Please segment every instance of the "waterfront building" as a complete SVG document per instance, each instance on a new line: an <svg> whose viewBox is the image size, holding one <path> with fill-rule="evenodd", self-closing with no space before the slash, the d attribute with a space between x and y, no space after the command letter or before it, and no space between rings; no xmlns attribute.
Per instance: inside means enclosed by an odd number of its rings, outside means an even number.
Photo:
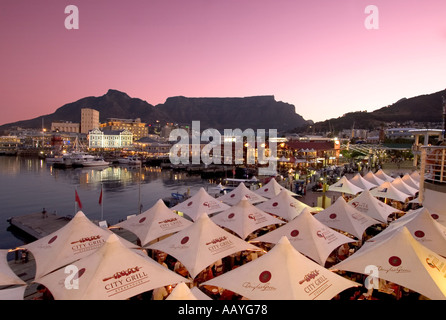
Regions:
<svg viewBox="0 0 446 320"><path fill-rule="evenodd" d="M149 157L168 157L169 155L172 144L160 142L149 137L144 137L133 143L135 144L133 145L140 151L147 153L148 158Z"/></svg>
<svg viewBox="0 0 446 320"><path fill-rule="evenodd" d="M95 129L91 131L90 130L88 139L89 143L89 148L94 149L119 149L132 147L133 143L133 135L131 131L125 130L105 130Z"/></svg>
<svg viewBox="0 0 446 320"><path fill-rule="evenodd" d="M54 132L62 132L79 133L80 131L80 124L67 121L60 121L56 122L52 122L51 127L51 131Z"/></svg>
<svg viewBox="0 0 446 320"><path fill-rule="evenodd" d="M108 130L112 131L121 130L126 130L132 133L134 141L136 141L144 137L148 137L148 128L145 123L141 122L141 118L131 119L127 119L109 118L106 123L99 124L102 130Z"/></svg>
<svg viewBox="0 0 446 320"><path fill-rule="evenodd" d="M93 109L87 108L82 108L81 111L81 121L80 132L86 134L87 134L92 130L99 128L100 124L99 123L99 111Z"/></svg>

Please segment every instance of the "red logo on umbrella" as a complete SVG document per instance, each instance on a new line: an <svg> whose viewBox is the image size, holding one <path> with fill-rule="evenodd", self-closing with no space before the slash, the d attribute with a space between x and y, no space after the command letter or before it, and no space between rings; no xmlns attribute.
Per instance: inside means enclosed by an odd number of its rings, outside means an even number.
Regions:
<svg viewBox="0 0 446 320"><path fill-rule="evenodd" d="M234 213L230 213L228 216L229 219L231 219L236 215Z"/></svg>
<svg viewBox="0 0 446 320"><path fill-rule="evenodd" d="M275 202L271 205L274 207L276 207L278 204L279 203Z"/></svg>
<svg viewBox="0 0 446 320"><path fill-rule="evenodd" d="M191 206L193 203L193 201L190 201L187 205L187 206Z"/></svg>
<svg viewBox="0 0 446 320"><path fill-rule="evenodd" d="M267 188L263 190L265 191L263 192L266 192L270 189Z"/></svg>
<svg viewBox="0 0 446 320"><path fill-rule="evenodd" d="M438 214L431 214L431 217L436 220L440 217L439 216Z"/></svg>
<svg viewBox="0 0 446 320"><path fill-rule="evenodd" d="M48 241L48 244L50 244L54 242L57 238L57 235L53 237Z"/></svg>
<svg viewBox="0 0 446 320"><path fill-rule="evenodd" d="M263 271L259 276L259 281L263 283L269 282L272 276L270 272L268 271Z"/></svg>
<svg viewBox="0 0 446 320"><path fill-rule="evenodd" d="M139 222L139 223L143 223L146 219L146 217L144 217L140 219Z"/></svg>
<svg viewBox="0 0 446 320"><path fill-rule="evenodd" d="M297 237L299 235L299 231L298 230L295 230L291 231L290 235L293 237Z"/></svg>
<svg viewBox="0 0 446 320"><path fill-rule="evenodd" d="M337 216L337 214L333 213L329 215L330 220L331 219L335 219Z"/></svg>
<svg viewBox="0 0 446 320"><path fill-rule="evenodd" d="M419 238L421 238L425 236L425 233L423 231L419 230L418 230L416 231L415 231L414 235Z"/></svg>
<svg viewBox="0 0 446 320"><path fill-rule="evenodd" d="M181 245L182 243L183 245L187 243L189 241L189 237L188 236L184 237L181 241Z"/></svg>
<svg viewBox="0 0 446 320"><path fill-rule="evenodd" d="M393 257L390 257L388 261L389 261L389 264L395 267L397 267L401 265L402 261L399 257L395 256L391 256Z"/></svg>

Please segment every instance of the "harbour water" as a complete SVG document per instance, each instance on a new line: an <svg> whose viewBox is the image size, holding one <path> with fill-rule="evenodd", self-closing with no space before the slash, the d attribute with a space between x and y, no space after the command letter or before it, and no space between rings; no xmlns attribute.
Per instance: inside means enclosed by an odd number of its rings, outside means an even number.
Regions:
<svg viewBox="0 0 446 320"><path fill-rule="evenodd" d="M139 167L115 166L100 168L57 169L50 166L43 160L34 158L10 157L0 157L0 249L10 249L22 245L25 240L10 231L8 218L42 211L43 207L48 212L55 212L61 216L73 216L75 212L75 191L76 189L82 204L82 210L90 220L101 220L101 208L99 201L102 185L103 189L103 219L112 225L139 211L139 202L142 206L142 211L149 209L158 199L169 198L172 193L184 193L189 190L192 195L202 186L211 193L212 184L198 175L189 175L184 172L176 172L169 170L162 170L157 167L142 167L141 172Z"/></svg>

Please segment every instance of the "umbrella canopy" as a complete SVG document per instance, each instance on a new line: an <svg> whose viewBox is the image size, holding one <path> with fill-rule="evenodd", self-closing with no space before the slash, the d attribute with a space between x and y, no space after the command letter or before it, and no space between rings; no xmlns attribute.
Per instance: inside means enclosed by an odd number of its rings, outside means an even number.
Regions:
<svg viewBox="0 0 446 320"><path fill-rule="evenodd" d="M375 176L384 181L392 182L395 179L385 173L381 168L380 170L378 170L375 174Z"/></svg>
<svg viewBox="0 0 446 320"><path fill-rule="evenodd" d="M278 244L266 254L248 263L203 283L203 285L210 285L228 289L250 299L257 300L328 300L333 298L337 294L348 288L360 285L336 274L328 270L299 253L290 243L286 237L282 237Z"/></svg>
<svg viewBox="0 0 446 320"><path fill-rule="evenodd" d="M403 181L401 177L397 177L390 183L396 188L404 193L408 194L412 196L415 196L418 191L419 193L419 188L414 188L408 185Z"/></svg>
<svg viewBox="0 0 446 320"><path fill-rule="evenodd" d="M294 198L286 191L282 190L283 191L273 198L257 205L256 207L266 212L273 214L289 221L295 218L301 213L303 209L311 207L299 201Z"/></svg>
<svg viewBox="0 0 446 320"><path fill-rule="evenodd" d="M166 300L213 300L196 287L194 287L191 289L184 283L179 283L172 291L168 297L167 296Z"/></svg>
<svg viewBox="0 0 446 320"><path fill-rule="evenodd" d="M218 200L219 200L227 204L232 206L237 204L244 197L245 197L253 204L255 204L261 202L268 200L267 199L252 191L247 188L243 182L241 182L236 188L232 190L228 193L218 198Z"/></svg>
<svg viewBox="0 0 446 320"><path fill-rule="evenodd" d="M410 175L412 179L418 182L419 183L421 178L419 172L417 171L413 171Z"/></svg>
<svg viewBox="0 0 446 320"><path fill-rule="evenodd" d="M0 290L0 301L7 300L22 300L24 299L24 295L26 288L26 286L19 286L19 287L7 289L4 289Z"/></svg>
<svg viewBox="0 0 446 320"><path fill-rule="evenodd" d="M33 281L45 285L50 291L56 300L123 300L147 291L167 285L189 281L176 273L164 267L148 257L140 255L129 249L124 245L117 235L113 234L108 237L103 246L96 251L72 264L73 270L78 270L72 272L73 276L71 285L74 285L74 280L78 280L77 289L67 287L67 274L63 268Z"/></svg>
<svg viewBox="0 0 446 320"><path fill-rule="evenodd" d="M401 212L395 208L384 203L376 198L368 191L364 191L359 195L348 202L348 204L355 208L355 209L372 218L382 222L387 223L388 216L396 212Z"/></svg>
<svg viewBox="0 0 446 320"><path fill-rule="evenodd" d="M410 176L410 175L406 173L401 179L402 179L402 181L411 187L416 189L419 190L419 181L417 181Z"/></svg>
<svg viewBox="0 0 446 320"><path fill-rule="evenodd" d="M58 230L46 236L28 244L23 247L29 250L33 255L36 261L36 277L40 277L56 269L66 265L76 260L86 256L103 245L107 239L113 232L107 229L102 228L96 225L88 219L82 211L79 211L70 222ZM126 246L130 248L139 248L138 246L126 240L122 239Z"/></svg>
<svg viewBox="0 0 446 320"><path fill-rule="evenodd" d="M369 266L376 266L378 270L377 277L392 282L410 289L419 293L431 299L440 300L446 299L446 290L445 271L446 259L430 250L414 239L407 228L403 227L395 232L389 237L382 241L377 242L373 245L361 247L357 252L338 264L332 267L332 269L343 270L360 273L365 273Z"/></svg>
<svg viewBox="0 0 446 320"><path fill-rule="evenodd" d="M243 239L244 239L254 231L269 225L285 223L281 220L280 220L265 212L253 205L244 197L238 204L212 217L211 220L220 226L225 227L233 231Z"/></svg>
<svg viewBox="0 0 446 320"><path fill-rule="evenodd" d="M182 212L189 216L194 222L201 213L205 212L208 214L219 212L225 210L229 208L228 204L222 203L220 199L216 199L207 193L204 188L201 187L198 192L188 199L182 202L171 208L173 211L177 211Z"/></svg>
<svg viewBox="0 0 446 320"><path fill-rule="evenodd" d="M164 202L160 199L151 208L139 215L131 217L131 218L115 225L115 227L121 227L134 233L140 240L142 247L153 240L162 236L177 232L192 224L192 222L176 214L166 206Z"/></svg>
<svg viewBox="0 0 446 320"><path fill-rule="evenodd" d="M374 189L370 190L370 192L374 197L383 198L388 198L394 200L400 201L401 202L405 202L411 195L403 192L398 189L390 183L391 182L386 181L378 187Z"/></svg>
<svg viewBox="0 0 446 320"><path fill-rule="evenodd" d="M192 277L196 276L204 269L211 264L220 259L231 254L241 251L248 250L260 251L260 249L250 244L226 231L217 225L204 212L192 225L167 238L149 246L148 248L162 251L174 257L184 265Z"/></svg>
<svg viewBox="0 0 446 320"><path fill-rule="evenodd" d="M370 171L365 175L363 177L364 179L369 182L375 185L376 186L378 186L385 182L385 181L379 178L371 171Z"/></svg>
<svg viewBox="0 0 446 320"><path fill-rule="evenodd" d="M339 181L329 186L328 191L342 192L343 193L355 195L363 191L364 189L357 186L348 180L346 176L343 176Z"/></svg>
<svg viewBox="0 0 446 320"><path fill-rule="evenodd" d="M346 232L354 236L361 241L364 231L369 227L375 224L380 224L382 223L362 213L346 203L343 197L339 197L336 202L326 209L314 215L314 217L322 223L332 228Z"/></svg>
<svg viewBox="0 0 446 320"><path fill-rule="evenodd" d="M291 196L295 196L298 195L285 188L280 185L276 180L276 179L272 178L269 182L262 187L254 191L254 192L263 197L270 199L278 195L282 190L286 190Z"/></svg>
<svg viewBox="0 0 446 320"><path fill-rule="evenodd" d="M19 285L26 285L26 283L17 276L10 267L8 263L7 258L8 250L3 249L1 250L0 251L0 286Z"/></svg>
<svg viewBox="0 0 446 320"><path fill-rule="evenodd" d="M301 253L312 259L321 265L324 266L327 259L331 252L343 244L356 241L340 233L335 231L321 223L313 216L308 208L304 209L300 215L285 225L275 230L252 240L251 242L261 242L278 243L283 236L286 236L295 249Z"/></svg>
<svg viewBox="0 0 446 320"><path fill-rule="evenodd" d="M348 180L355 185L363 190L369 190L376 187L377 185L368 181L361 176L362 175L358 173L352 178Z"/></svg>
<svg viewBox="0 0 446 320"><path fill-rule="evenodd" d="M391 223L386 229L365 243L368 245L380 241L389 237L396 231L404 227L406 227L414 238L416 240L429 249L446 258L446 227L435 220L427 208L421 208L409 212L405 215Z"/></svg>

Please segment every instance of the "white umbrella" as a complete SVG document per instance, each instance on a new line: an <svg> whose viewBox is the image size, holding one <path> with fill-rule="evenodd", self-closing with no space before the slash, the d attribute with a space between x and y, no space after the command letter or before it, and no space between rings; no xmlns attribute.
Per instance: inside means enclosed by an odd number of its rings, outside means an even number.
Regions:
<svg viewBox="0 0 446 320"><path fill-rule="evenodd" d="M217 225L204 212L192 225L167 238L149 246L148 248L162 251L174 257L184 265L192 277L196 276L209 265L224 257L240 251L249 250L260 251L260 249L250 244L226 231Z"/></svg>
<svg viewBox="0 0 446 320"><path fill-rule="evenodd" d="M104 245L95 252L73 263L69 266L72 271L67 273L64 268L34 280L48 288L56 300L123 300L147 291L164 286L182 282L188 282L188 280L164 267L148 257L136 253L126 247L116 235L112 234L107 239Z"/></svg>
<svg viewBox="0 0 446 320"><path fill-rule="evenodd" d="M225 210L229 208L228 204L222 203L220 199L216 199L207 193L204 188L201 187L198 192L188 199L182 202L171 208L173 211L177 211L182 212L189 216L194 222L201 213L205 212L208 214L219 212Z"/></svg>
<svg viewBox="0 0 446 320"><path fill-rule="evenodd" d="M254 231L269 225L278 224L283 224L284 222L263 211L249 202L245 197L238 204L212 217L211 220L220 226L228 228L244 239Z"/></svg>
<svg viewBox="0 0 446 320"><path fill-rule="evenodd" d="M343 244L356 241L340 233L335 231L321 223L313 216L308 208L307 208L302 211L302 213L294 219L283 226L266 234L254 239L249 242L261 242L278 243L283 236L286 236L295 249L301 253L312 259L321 265L324 266L329 255L337 248Z"/></svg>
<svg viewBox="0 0 446 320"><path fill-rule="evenodd" d="M404 193L414 196L419 192L419 188L414 188L408 185L399 177L397 177L390 183L396 188Z"/></svg>
<svg viewBox="0 0 446 320"><path fill-rule="evenodd" d="M346 176L343 176L340 180L333 184L329 186L328 191L342 192L343 193L355 195L363 191L364 189L357 186L348 180Z"/></svg>
<svg viewBox="0 0 446 320"><path fill-rule="evenodd" d="M272 178L269 182L260 188L254 191L254 192L263 197L270 199L278 195L282 190L286 190L291 196L295 196L298 195L281 186L276 180L276 179Z"/></svg>
<svg viewBox="0 0 446 320"><path fill-rule="evenodd" d="M352 178L348 180L355 185L363 190L369 190L376 187L376 185L370 182L365 179L358 173Z"/></svg>
<svg viewBox="0 0 446 320"><path fill-rule="evenodd" d="M400 210L388 205L374 197L369 191L364 191L359 195L348 202L348 204L355 208L357 210L367 215L372 218L382 222L387 223L388 216L396 212L400 212Z"/></svg>
<svg viewBox="0 0 446 320"><path fill-rule="evenodd" d="M384 181L392 182L395 179L385 173L381 168L380 170L378 170L375 174L375 176Z"/></svg>
<svg viewBox="0 0 446 320"><path fill-rule="evenodd" d="M446 299L446 287L445 274L446 259L427 248L414 239L407 228L403 227L384 240L377 242L373 245L363 246L356 252L345 260L334 266L330 269L343 270L366 274L370 274L370 266L375 267L377 273L374 276L400 285L417 292L431 299Z"/></svg>
<svg viewBox="0 0 446 320"><path fill-rule="evenodd" d="M283 190L283 191L273 198L255 206L264 211L283 218L289 221L295 218L301 213L303 209L311 207L302 202L299 201L294 198L287 192Z"/></svg>
<svg viewBox="0 0 446 320"><path fill-rule="evenodd" d="M410 175L412 179L413 179L419 183L420 181L420 175L418 171L413 171Z"/></svg>
<svg viewBox="0 0 446 320"><path fill-rule="evenodd" d="M241 295L249 299L258 300L328 300L348 288L360 285L334 273L305 257L294 248L286 237L282 237L278 244L266 254L248 263L203 283L201 285L210 285L228 289Z"/></svg>
<svg viewBox="0 0 446 320"><path fill-rule="evenodd" d="M378 186L385 182L385 181L379 178L371 171L369 171L363 178L367 181L375 185L376 186Z"/></svg>
<svg viewBox="0 0 446 320"><path fill-rule="evenodd" d="M24 295L26 288L26 286L19 286L19 287L4 289L0 290L0 301L7 300L22 300L24 299Z"/></svg>
<svg viewBox="0 0 446 320"><path fill-rule="evenodd" d="M402 217L394 221L383 231L366 242L366 246L388 238L395 232L403 227L406 227L414 238L416 240L429 249L446 258L446 227L442 225L433 218L427 208L419 208L421 209L414 210L407 213Z"/></svg>
<svg viewBox="0 0 446 320"><path fill-rule="evenodd" d="M0 286L19 285L26 285L26 283L17 276L10 267L7 260L7 257L9 250L3 249L1 250L0 251Z"/></svg>
<svg viewBox="0 0 446 320"><path fill-rule="evenodd" d="M399 201L401 202L405 202L412 195L404 193L391 184L391 183L387 181L374 189L370 190L370 193L375 197L382 198L386 198Z"/></svg>
<svg viewBox="0 0 446 320"><path fill-rule="evenodd" d="M191 289L184 283L180 283L175 286L175 287L170 294L166 299L167 300L213 300L196 287L194 287Z"/></svg>
<svg viewBox="0 0 446 320"><path fill-rule="evenodd" d="M228 193L220 197L217 199L227 204L232 206L235 205L241 200L245 197L253 204L255 204L261 202L268 200L267 199L248 189L242 181L236 188L232 190Z"/></svg>
<svg viewBox="0 0 446 320"><path fill-rule="evenodd" d="M315 218L324 224L332 228L346 232L354 236L361 241L364 231L369 227L376 224L380 224L382 223L362 213L346 203L343 197L339 197L336 202L326 209L315 214Z"/></svg>
<svg viewBox="0 0 446 320"><path fill-rule="evenodd" d="M405 183L411 187L416 189L419 190L419 182L414 179L408 174L407 173L400 179L402 179L404 183Z"/></svg>
<svg viewBox="0 0 446 320"><path fill-rule="evenodd" d="M88 255L102 246L106 240L113 232L107 229L102 228L96 225L88 219L81 210L65 226L46 236L28 244L23 247L29 250L33 255L36 261L36 277L40 277L56 269L66 265L72 262ZM122 239L123 243L128 247L138 249L138 246L126 240Z"/></svg>
<svg viewBox="0 0 446 320"><path fill-rule="evenodd" d="M120 227L128 230L134 233L140 240L142 246L146 245L153 240L160 237L177 232L192 224L192 222L176 214L164 204L164 202L160 199L149 209L141 214L119 223L113 227Z"/></svg>

